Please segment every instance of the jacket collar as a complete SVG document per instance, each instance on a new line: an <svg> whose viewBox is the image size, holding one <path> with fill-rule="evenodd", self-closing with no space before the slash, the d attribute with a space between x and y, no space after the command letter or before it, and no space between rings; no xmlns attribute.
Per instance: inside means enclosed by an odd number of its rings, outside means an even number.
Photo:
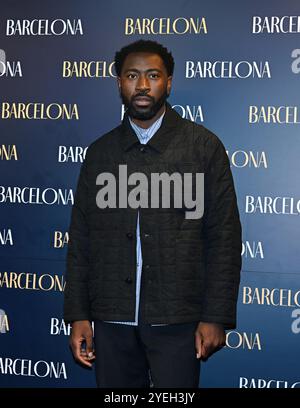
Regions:
<svg viewBox="0 0 300 408"><path fill-rule="evenodd" d="M165 150L168 145L173 137L177 127L178 127L178 123L181 118L179 114L173 109L167 101L166 104L166 111L159 129L148 142L147 144L155 149L161 153ZM135 133L129 121L128 114L125 112L123 120L121 126L121 142L122 146L125 151L129 150L133 145L140 143L138 138Z"/></svg>

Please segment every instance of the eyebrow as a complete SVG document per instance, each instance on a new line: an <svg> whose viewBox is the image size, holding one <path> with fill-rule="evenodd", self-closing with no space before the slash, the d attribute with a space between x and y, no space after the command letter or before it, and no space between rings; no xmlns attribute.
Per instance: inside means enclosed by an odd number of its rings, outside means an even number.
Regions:
<svg viewBox="0 0 300 408"><path fill-rule="evenodd" d="M137 72L137 73L141 72L145 72L148 73L146 72L156 71L162 73L163 71L157 68L151 68L144 71L141 71L135 68L131 68L127 69L125 72L124 70L124 74L128 72Z"/></svg>

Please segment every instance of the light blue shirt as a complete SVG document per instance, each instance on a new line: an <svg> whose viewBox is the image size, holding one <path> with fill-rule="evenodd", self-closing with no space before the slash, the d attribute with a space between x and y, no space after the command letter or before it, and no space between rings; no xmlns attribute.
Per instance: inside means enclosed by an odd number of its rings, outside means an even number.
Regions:
<svg viewBox="0 0 300 408"><path fill-rule="evenodd" d="M139 214L138 210L136 235L137 241L136 251L137 261L136 286L136 297L135 322L127 322L107 321L105 322L112 323L123 324L137 326L138 324L138 318L140 295L141 282L142 268L142 256L140 235ZM144 129L138 126L129 118L130 123L136 134L141 144L146 144L157 131L160 128L165 112L148 128ZM166 324L152 324L152 326L160 326Z"/></svg>

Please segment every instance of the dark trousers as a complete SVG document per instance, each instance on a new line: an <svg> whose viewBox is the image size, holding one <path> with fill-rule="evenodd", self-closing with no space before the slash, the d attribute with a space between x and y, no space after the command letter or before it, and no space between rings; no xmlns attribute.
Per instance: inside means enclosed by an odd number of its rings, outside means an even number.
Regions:
<svg viewBox="0 0 300 408"><path fill-rule="evenodd" d="M199 387L200 365L200 360L196 358L195 339L195 333L198 322L178 324L172 324L164 326L152 326L144 321L145 305L145 298L143 281L145 274L143 270L142 277L141 293L138 322L138 326L110 323L99 321L94 321L94 335L96 358L96 376L97 386L101 388L115 388L120 387L147 388L151 386L161 388L167 387L178 388L184 387L195 388Z"/></svg>
<svg viewBox="0 0 300 408"><path fill-rule="evenodd" d="M198 323L173 324L166 326L153 326L142 323L137 326L133 326L95 321L96 378L98 387L103 388L131 387L136 388L147 388L151 386L162 388L173 387L180 388L184 387L197 388L199 384L200 360L196 359L195 340L195 331Z"/></svg>

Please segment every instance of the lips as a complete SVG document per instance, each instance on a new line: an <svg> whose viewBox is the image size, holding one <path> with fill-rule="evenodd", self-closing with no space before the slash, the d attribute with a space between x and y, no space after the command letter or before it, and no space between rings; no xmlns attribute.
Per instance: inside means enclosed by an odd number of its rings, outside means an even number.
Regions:
<svg viewBox="0 0 300 408"><path fill-rule="evenodd" d="M151 98L143 96L138 96L133 99L133 102L138 106L147 106L151 104L152 100Z"/></svg>

